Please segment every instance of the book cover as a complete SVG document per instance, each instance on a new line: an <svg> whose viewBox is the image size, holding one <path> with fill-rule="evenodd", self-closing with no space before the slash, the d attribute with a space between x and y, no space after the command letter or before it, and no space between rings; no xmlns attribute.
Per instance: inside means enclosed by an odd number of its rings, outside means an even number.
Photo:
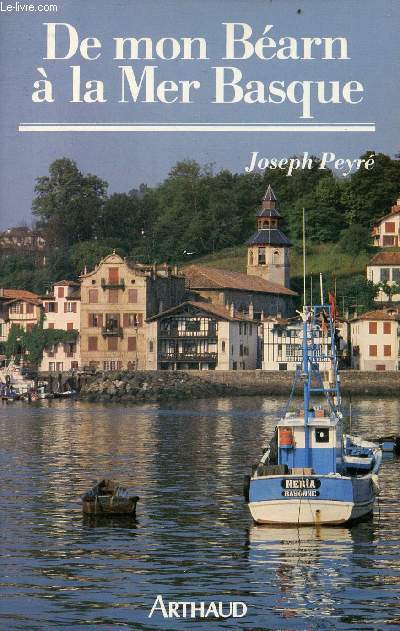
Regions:
<svg viewBox="0 0 400 631"><path fill-rule="evenodd" d="M203 620L213 629L387 628L399 618L390 545L399 537L394 506L396 471L387 480L387 541L376 522L355 530L259 529L253 525L241 497L243 476L272 431L298 362L301 343L296 308L321 300L334 315L344 392L379 397L356 402L356 426L368 435L398 434L400 260L399 55L400 4L395 0L54 0L1 0L0 5L0 377L3 405L0 428L4 457L2 497L8 518L3 525L5 561L0 615L6 628L192 629ZM104 477L115 479L140 497L136 522L104 521L82 514L80 497ZM373 540L380 537L384 557L378 578ZM378 429L371 412L377 400L387 423Z"/></svg>

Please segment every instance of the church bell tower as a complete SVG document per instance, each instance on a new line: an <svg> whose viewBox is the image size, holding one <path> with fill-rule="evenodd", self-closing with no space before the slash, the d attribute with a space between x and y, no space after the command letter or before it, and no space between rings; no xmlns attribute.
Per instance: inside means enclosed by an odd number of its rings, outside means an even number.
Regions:
<svg viewBox="0 0 400 631"><path fill-rule="evenodd" d="M247 274L259 276L266 280L288 288L290 287L290 271L289 252L291 244L288 238L280 229L280 224L281 216L278 209L279 207L278 201L270 185L269 185L263 198L261 207L257 213L257 230L247 242L248 251L247 256Z"/></svg>

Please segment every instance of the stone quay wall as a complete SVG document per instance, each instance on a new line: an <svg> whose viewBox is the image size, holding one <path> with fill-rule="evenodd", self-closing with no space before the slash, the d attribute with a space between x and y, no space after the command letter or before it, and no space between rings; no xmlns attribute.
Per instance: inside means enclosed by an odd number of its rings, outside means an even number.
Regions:
<svg viewBox="0 0 400 631"><path fill-rule="evenodd" d="M251 395L277 395L288 396L292 385L293 372L284 372L255 370L253 371L142 371L110 373L88 377L81 390L82 399L97 401L123 400L128 401L155 401L169 399L183 399L226 396ZM344 395L391 397L400 395L400 372L381 373L375 372L343 371L341 375L341 388Z"/></svg>

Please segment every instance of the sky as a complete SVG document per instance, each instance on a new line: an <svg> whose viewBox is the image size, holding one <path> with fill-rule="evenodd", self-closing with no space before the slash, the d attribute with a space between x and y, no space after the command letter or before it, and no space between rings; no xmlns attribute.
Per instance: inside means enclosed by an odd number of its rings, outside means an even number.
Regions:
<svg viewBox="0 0 400 631"><path fill-rule="evenodd" d="M0 230L32 221L31 208L36 178L47 174L50 163L61 156L74 159L83 173L94 173L109 183L109 192L126 192L144 182L152 186L164 180L176 161L191 158L202 164L213 163L216 171L225 168L241 174L249 163L251 152L258 151L260 156L281 158L305 152L319 156L328 151L339 157L354 159L369 149L393 155L399 152L400 110L398 106L400 65L398 39L400 23L400 2L396 0L232 0L57 0L58 13L0 12ZM238 66L246 81L346 81L357 80L364 85L364 100L358 105L313 105L314 123L376 123L376 131L353 133L326 132L304 133L284 132L200 133L196 132L78 133L20 133L19 123L270 123L301 122L299 104L212 104L214 89L214 66ZM247 60L224 61L225 22L245 22L253 28L253 44L262 34L266 24L272 25L271 37L347 37L350 60L260 60L255 55ZM120 64L132 65L138 73L146 65L157 65L158 80L199 80L201 84L192 104L120 103ZM154 42L163 37L203 37L207 39L209 61L162 60L126 62L113 60L113 37L152 37ZM102 43L100 59L86 62L78 53L70 60L46 60L46 22L70 23L77 30L80 39L96 36ZM71 65L80 65L83 81L99 79L104 82L106 103L71 103ZM54 90L54 103L32 103L33 83L41 78L37 67L44 68ZM62 37L55 42L60 57L67 44Z"/></svg>

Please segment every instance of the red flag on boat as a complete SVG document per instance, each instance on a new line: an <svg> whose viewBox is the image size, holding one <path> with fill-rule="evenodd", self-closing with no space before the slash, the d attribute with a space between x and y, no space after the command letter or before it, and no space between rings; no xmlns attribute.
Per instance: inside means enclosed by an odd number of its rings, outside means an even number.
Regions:
<svg viewBox="0 0 400 631"><path fill-rule="evenodd" d="M332 320L335 320L337 315L336 305L335 296L330 292L328 293L329 305L330 303L331 316Z"/></svg>

